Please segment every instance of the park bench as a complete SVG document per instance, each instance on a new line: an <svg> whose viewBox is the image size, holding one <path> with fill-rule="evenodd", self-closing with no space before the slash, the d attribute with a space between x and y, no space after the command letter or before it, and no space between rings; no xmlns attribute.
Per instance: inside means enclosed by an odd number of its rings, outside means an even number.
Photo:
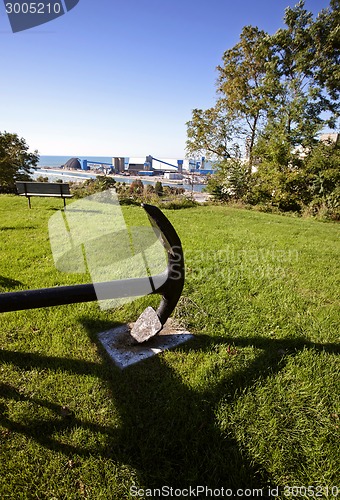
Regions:
<svg viewBox="0 0 340 500"><path fill-rule="evenodd" d="M66 198L70 198L73 196L70 192L69 184L63 183L36 182L29 182L18 181L16 184L17 191L20 196L26 196L28 200L29 209L31 206L30 198L34 196L45 197L51 197L62 198L64 203L64 207L66 207Z"/></svg>

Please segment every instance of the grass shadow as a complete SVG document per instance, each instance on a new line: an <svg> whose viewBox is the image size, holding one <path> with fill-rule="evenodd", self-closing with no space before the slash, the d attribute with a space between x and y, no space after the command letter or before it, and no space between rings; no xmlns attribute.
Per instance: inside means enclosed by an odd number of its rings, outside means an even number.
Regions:
<svg viewBox="0 0 340 500"><path fill-rule="evenodd" d="M12 289L20 286L25 286L23 282L14 279L3 276L0 275L0 290L2 289L6 290L7 289Z"/></svg>
<svg viewBox="0 0 340 500"><path fill-rule="evenodd" d="M37 226L2 226L4 227L0 227L0 231L20 230L35 229L37 229Z"/></svg>
<svg viewBox="0 0 340 500"><path fill-rule="evenodd" d="M24 402L50 410L54 416L42 421L36 420L28 424L10 420L6 415L5 404L0 410L0 424L9 431L22 434L34 440L43 446L62 453L71 459L75 456L95 456L128 464L137 470L141 484L156 488L166 484L176 487L186 487L191 484L206 484L211 487L223 485L231 487L258 487L262 482L256 470L242 454L234 440L221 438L219 430L215 427L214 416L208 400L187 389L163 361L158 357L145 364L121 372L105 362L101 364L8 351L1 351L0 361L14 364L21 369L46 369L65 370L70 373L95 375L104 380L119 411L123 424L119 429L79 419L74 415L63 415L63 407L48 400L25 395L16 388L8 384L0 384L1 398ZM80 427L105 436L105 444L94 449L85 445L81 447L61 442L55 436L60 433L69 433Z"/></svg>
<svg viewBox="0 0 340 500"><path fill-rule="evenodd" d="M11 421L7 418L5 408L0 415L0 421L7 429L24 434L39 442L43 446L59 451L70 457L75 455L86 456L92 455L128 464L137 470L141 483L153 488L160 487L165 484L180 488L195 484L205 484L212 488L223 486L231 488L260 488L271 482L265 471L246 455L233 438L222 434L216 423L215 411L222 398L232 403L244 389L252 387L260 377L271 376L284 368L288 358L306 348L331 353L339 353L339 346L335 344L318 344L300 339L287 339L241 338L200 336L180 348L182 352L210 352L213 347L232 344L236 349L251 346L261 350L249 365L231 373L227 371L218 381L200 392L187 386L167 363L163 356L157 356L121 371L114 366L97 340L96 333L113 327L108 321L92 321L87 318L80 318L81 322L86 329L91 340L95 341L103 354L103 359L101 363L4 350L0 352L0 361L13 364L23 370L46 369L86 375L91 374L104 382L123 422L120 428L100 425L73 415L63 415L62 408L53 402L24 395L15 388L7 384L0 386L4 399L27 400L33 404L47 408L52 412L51 418L43 421L38 420L28 425ZM76 446L59 442L54 433L67 432L80 427L105 436L104 442L94 450L86 445Z"/></svg>

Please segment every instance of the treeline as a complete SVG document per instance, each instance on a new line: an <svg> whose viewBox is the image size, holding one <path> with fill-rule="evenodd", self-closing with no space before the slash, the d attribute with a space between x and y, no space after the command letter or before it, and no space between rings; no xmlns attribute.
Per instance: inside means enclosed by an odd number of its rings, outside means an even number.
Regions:
<svg viewBox="0 0 340 500"><path fill-rule="evenodd" d="M313 214L321 212L334 218L340 217L340 188L339 145L333 135L329 141L320 139L322 131L335 131L339 117L340 43L340 17L339 0L331 0L328 8L322 10L315 19L304 7L304 2L300 1L295 7L286 9L284 19L285 26L272 35L252 26L243 27L238 44L224 52L222 63L218 68L216 105L208 110L193 109L191 120L187 123L187 151L190 156L202 155L216 162L217 172L209 181L208 188L216 198L223 200L237 199L252 204L261 204L287 211L308 211Z"/></svg>
<svg viewBox="0 0 340 500"><path fill-rule="evenodd" d="M29 148L24 138L20 138L16 133L0 132L0 193L12 193L16 192L15 186L15 182L29 180L33 169L37 166L39 159L39 155L37 151L29 152Z"/></svg>

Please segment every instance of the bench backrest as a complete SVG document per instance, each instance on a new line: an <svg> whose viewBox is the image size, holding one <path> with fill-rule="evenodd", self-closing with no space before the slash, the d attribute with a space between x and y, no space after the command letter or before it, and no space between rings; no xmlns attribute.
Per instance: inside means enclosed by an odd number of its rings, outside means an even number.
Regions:
<svg viewBox="0 0 340 500"><path fill-rule="evenodd" d="M53 195L53 194L62 196L70 194L69 184L59 183L32 182L27 182L17 181L16 184L18 194L49 194Z"/></svg>

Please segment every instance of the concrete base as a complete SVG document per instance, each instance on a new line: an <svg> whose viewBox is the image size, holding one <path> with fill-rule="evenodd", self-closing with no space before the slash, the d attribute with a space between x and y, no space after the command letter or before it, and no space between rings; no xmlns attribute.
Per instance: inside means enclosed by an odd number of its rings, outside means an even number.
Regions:
<svg viewBox="0 0 340 500"><path fill-rule="evenodd" d="M98 338L112 360L121 369L123 369L162 352L166 350L177 346L193 338L193 335L183 329L177 327L173 321L169 319L160 333L153 337L149 340L138 345L130 334L134 324L125 324L107 331L98 334Z"/></svg>

